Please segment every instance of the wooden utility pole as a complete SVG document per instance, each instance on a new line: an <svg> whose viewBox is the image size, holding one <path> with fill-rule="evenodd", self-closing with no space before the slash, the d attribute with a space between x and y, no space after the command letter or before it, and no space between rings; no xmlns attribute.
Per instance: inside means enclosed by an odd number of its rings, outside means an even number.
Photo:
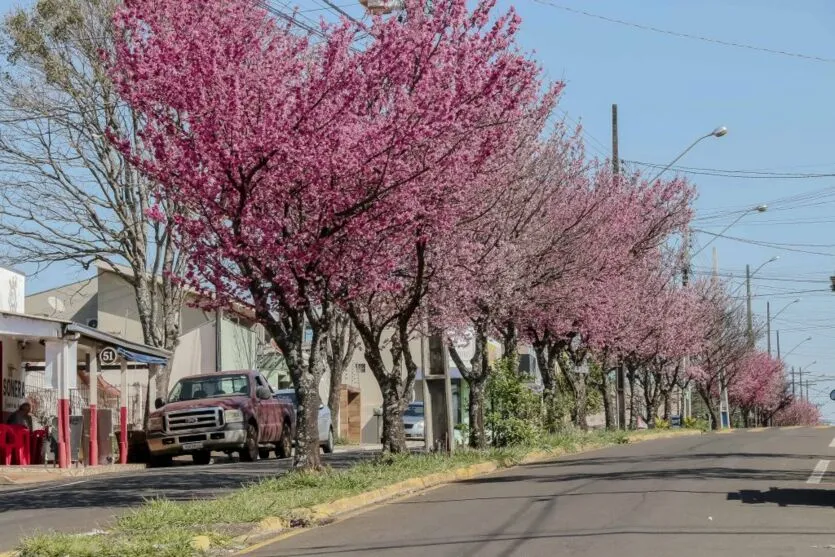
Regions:
<svg viewBox="0 0 835 557"><path fill-rule="evenodd" d="M625 382L624 366L620 365L617 369L617 378L616 382L618 415L618 427L621 429L627 429L626 412ZM619 179L620 170L619 157L618 122L618 109L617 104L612 104L612 158L613 174L616 180Z"/></svg>

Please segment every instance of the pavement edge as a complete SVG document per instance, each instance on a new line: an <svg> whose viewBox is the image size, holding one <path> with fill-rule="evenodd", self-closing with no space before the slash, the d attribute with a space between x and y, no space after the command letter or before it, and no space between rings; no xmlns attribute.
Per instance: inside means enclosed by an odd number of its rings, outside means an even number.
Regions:
<svg viewBox="0 0 835 557"><path fill-rule="evenodd" d="M232 543L246 546L232 555L245 555L261 548L305 532L313 528L330 523L339 518L360 511L369 510L379 504L459 481L485 476L500 470L508 470L520 465L542 462L565 456L572 456L615 446L611 444L596 443L587 445L575 451L566 451L562 449L532 451L527 454L516 464L506 467L495 461L490 461L418 478L414 478L336 501L317 505L308 509L299 509L298 513L308 513L315 525L311 527L297 528L289 528L283 519L276 517L266 517L249 533L236 537ZM679 430L677 431L660 431L656 433L628 437L627 445L655 440L702 435L701 430ZM205 541L195 538L192 543L196 547ZM259 541L252 545L247 545L256 540Z"/></svg>

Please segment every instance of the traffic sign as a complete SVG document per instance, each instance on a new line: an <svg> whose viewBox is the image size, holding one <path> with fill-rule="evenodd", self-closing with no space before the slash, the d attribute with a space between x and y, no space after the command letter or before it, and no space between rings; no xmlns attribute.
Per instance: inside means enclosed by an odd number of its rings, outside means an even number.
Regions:
<svg viewBox="0 0 835 557"><path fill-rule="evenodd" d="M835 401L835 390L833 390L832 392L831 390L830 396L831 400Z"/></svg>
<svg viewBox="0 0 835 557"><path fill-rule="evenodd" d="M113 364L118 360L118 355L115 349L111 347L106 347L99 352L99 359L100 363L104 365Z"/></svg>

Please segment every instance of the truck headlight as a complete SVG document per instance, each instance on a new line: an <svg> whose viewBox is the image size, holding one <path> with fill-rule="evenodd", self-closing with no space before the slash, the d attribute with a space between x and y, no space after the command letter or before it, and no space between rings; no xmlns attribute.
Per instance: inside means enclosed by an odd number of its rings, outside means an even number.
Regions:
<svg viewBox="0 0 835 557"><path fill-rule="evenodd" d="M163 419L160 415L155 417L150 417L148 421L148 429L152 431L161 430L163 429Z"/></svg>
<svg viewBox="0 0 835 557"><path fill-rule="evenodd" d="M244 416L242 410L232 409L228 409L224 411L224 419L226 423L239 423L244 421Z"/></svg>

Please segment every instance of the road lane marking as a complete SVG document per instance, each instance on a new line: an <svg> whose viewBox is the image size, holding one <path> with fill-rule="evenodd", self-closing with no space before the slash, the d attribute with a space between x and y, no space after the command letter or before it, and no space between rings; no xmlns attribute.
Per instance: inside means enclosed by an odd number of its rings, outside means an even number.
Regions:
<svg viewBox="0 0 835 557"><path fill-rule="evenodd" d="M835 438L833 438L829 445L830 448L835 448Z"/></svg>
<svg viewBox="0 0 835 557"><path fill-rule="evenodd" d="M827 470L830 463L830 460L820 460L815 467L812 473L808 479L806 483L809 484L819 484Z"/></svg>

